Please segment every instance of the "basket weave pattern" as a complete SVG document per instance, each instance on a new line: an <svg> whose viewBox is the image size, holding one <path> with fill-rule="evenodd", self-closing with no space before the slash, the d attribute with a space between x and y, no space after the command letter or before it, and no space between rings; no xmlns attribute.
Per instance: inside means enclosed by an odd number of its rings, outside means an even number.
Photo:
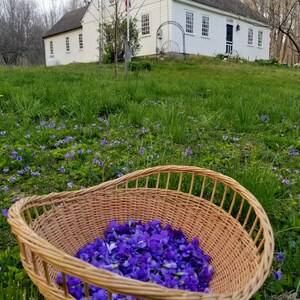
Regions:
<svg viewBox="0 0 300 300"><path fill-rule="evenodd" d="M8 221L19 244L23 266L46 299L74 299L67 293L66 274L81 278L85 282L86 299L88 299L88 288L90 284L104 288L109 292L109 300L113 293L134 296L138 299L190 299L237 299L249 299L261 286L268 275L272 260L274 243L272 230L267 216L259 203L252 194L231 178L209 170L195 167L179 166L160 166L130 173L120 178L84 190L50 194L45 196L35 196L22 199L10 207ZM142 282L124 277L95 267L72 256L87 243L103 236L110 220L114 219L122 223L131 218L145 222L158 218L163 225L171 224L173 228L181 228L190 241L195 236L199 238L201 248L212 257L211 263L216 271L210 284L212 295L165 288L155 284ZM59 271L63 273L64 283L62 289L54 282Z"/></svg>

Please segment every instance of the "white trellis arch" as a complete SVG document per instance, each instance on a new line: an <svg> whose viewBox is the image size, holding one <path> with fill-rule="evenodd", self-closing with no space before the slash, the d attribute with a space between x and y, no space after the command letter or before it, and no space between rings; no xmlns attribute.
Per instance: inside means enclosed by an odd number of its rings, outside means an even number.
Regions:
<svg viewBox="0 0 300 300"><path fill-rule="evenodd" d="M185 32L183 28L178 22L174 21L165 21L167 22L163 22L158 28L156 32L156 49L158 49L157 43L158 41L158 35L162 27L166 26L167 25L174 25L179 28L182 33L183 43L182 47L183 51L184 58L185 56Z"/></svg>

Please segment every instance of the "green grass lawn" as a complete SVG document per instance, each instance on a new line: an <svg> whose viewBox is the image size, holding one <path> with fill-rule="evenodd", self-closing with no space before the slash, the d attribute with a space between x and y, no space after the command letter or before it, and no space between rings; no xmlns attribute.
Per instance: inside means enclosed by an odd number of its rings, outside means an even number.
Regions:
<svg viewBox="0 0 300 300"><path fill-rule="evenodd" d="M10 68L0 67L0 209L7 208L21 197L36 194L47 194L54 191L74 190L95 185L102 182L145 167L169 164L192 165L208 168L230 176L238 181L253 193L262 204L270 219L275 235L275 256L279 253L284 253L284 264L275 259L269 279L253 299L297 299L300 288L300 71L294 69L218 60L200 57L191 57L186 60L151 61L152 71L131 72L127 79L121 73L119 79L114 79L112 66L100 66L93 64L77 64L58 67ZM38 293L22 269L14 239L9 230L6 218L0 215L0 299L39 299ZM273 274L280 271L282 280L275 280Z"/></svg>

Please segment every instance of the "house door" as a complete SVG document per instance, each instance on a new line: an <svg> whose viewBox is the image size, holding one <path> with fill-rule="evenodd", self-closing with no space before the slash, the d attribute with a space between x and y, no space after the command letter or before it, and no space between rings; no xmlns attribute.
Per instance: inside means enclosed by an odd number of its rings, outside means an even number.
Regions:
<svg viewBox="0 0 300 300"><path fill-rule="evenodd" d="M230 24L226 24L226 53L228 53L232 54L233 46L233 25Z"/></svg>

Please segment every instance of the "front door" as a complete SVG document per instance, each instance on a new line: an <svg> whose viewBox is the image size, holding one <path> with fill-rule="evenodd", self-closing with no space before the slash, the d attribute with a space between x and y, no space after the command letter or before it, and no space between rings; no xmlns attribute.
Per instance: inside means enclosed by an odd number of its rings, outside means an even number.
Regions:
<svg viewBox="0 0 300 300"><path fill-rule="evenodd" d="M228 53L232 54L233 46L233 25L230 24L226 24L226 53Z"/></svg>

